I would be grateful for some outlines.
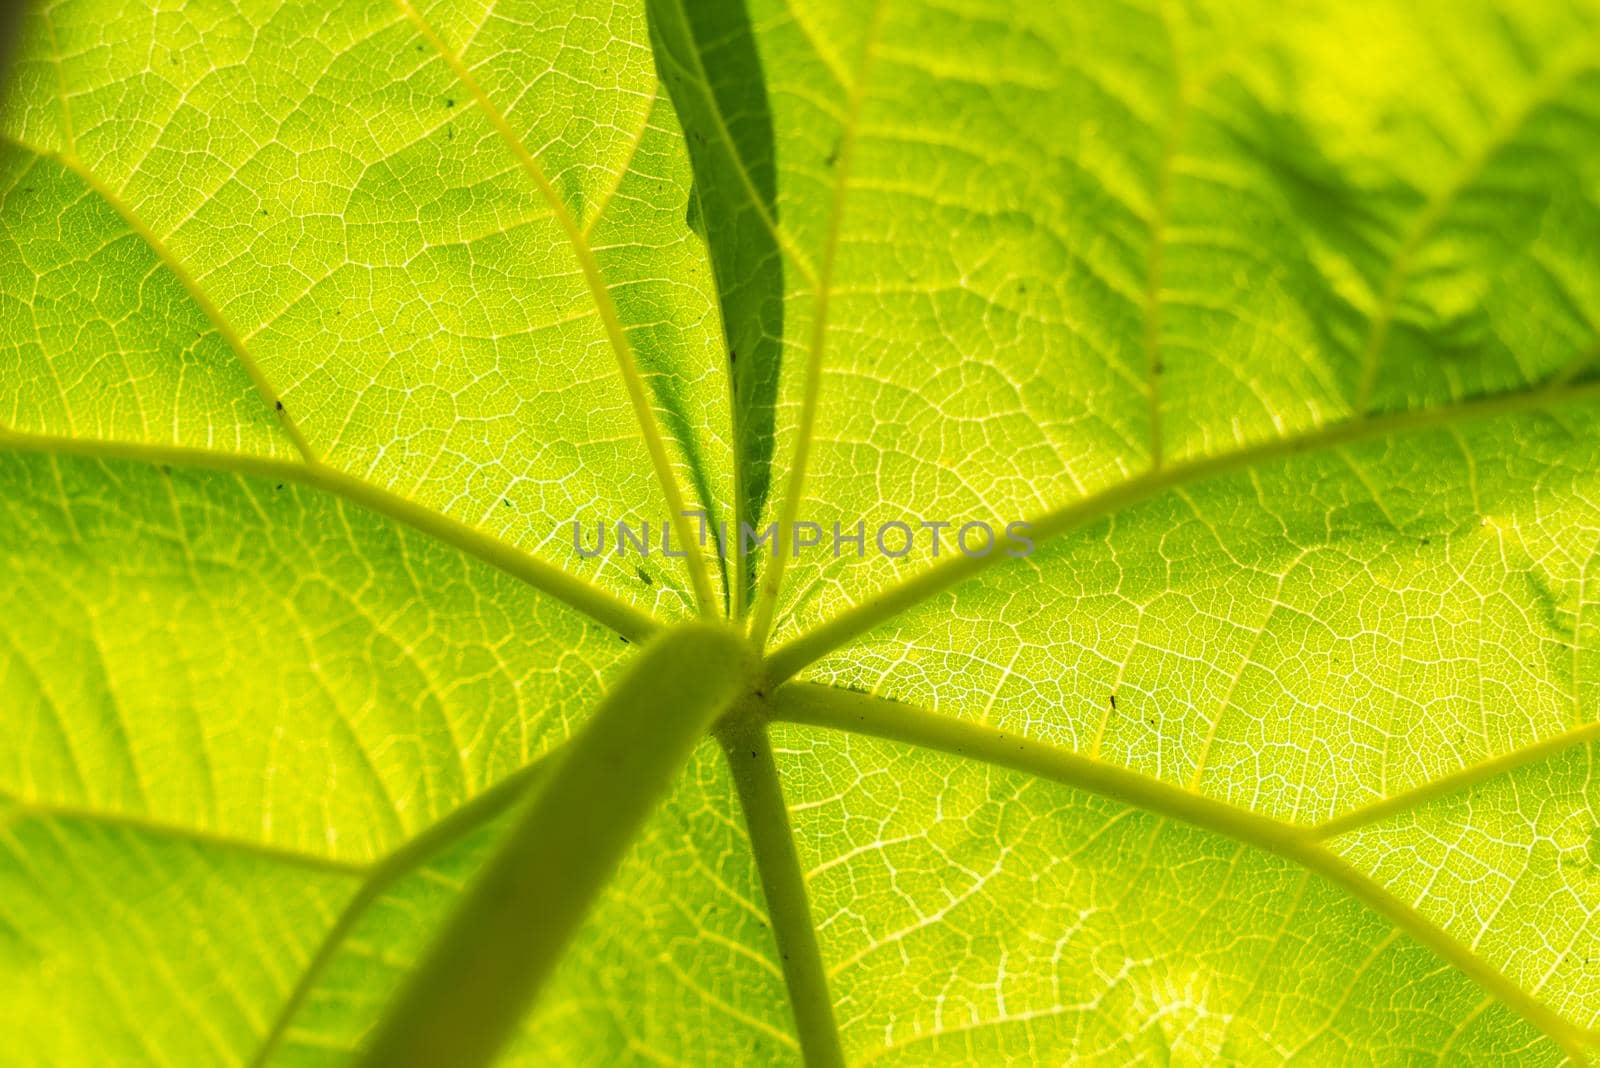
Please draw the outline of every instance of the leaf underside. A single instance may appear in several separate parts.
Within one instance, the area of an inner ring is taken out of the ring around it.
[[[704,614],[744,620],[765,662],[739,719],[698,742],[500,1055],[505,1064],[1510,1062],[1588,1061],[1600,1044],[1600,9],[1590,0],[928,2],[270,0],[147,5],[55,0],[24,12],[0,118],[0,1005],[10,1064],[348,1064],[404,991],[515,824],[518,800],[551,777],[638,662],[640,641]],[[668,522],[687,504],[723,525],[816,522],[828,541],[800,556],[579,555],[572,523]],[[1035,552],[968,557],[952,547],[963,523],[1031,523]],[[874,552],[872,532],[888,521],[949,523],[942,554]],[[867,551],[829,549],[862,522]]]

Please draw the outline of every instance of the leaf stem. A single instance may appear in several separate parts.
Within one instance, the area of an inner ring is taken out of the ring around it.
[[[666,632],[645,647],[626,674],[568,746],[515,821],[497,851],[465,891],[427,955],[389,1007],[358,1062],[368,1068],[473,1068],[490,1063],[514,1030],[639,830],[710,725],[754,683],[754,664],[746,641],[729,627],[692,622]]]
[[[801,1050],[808,1068],[834,1068],[844,1063],[827,980],[788,815],[764,722],[748,717],[736,725],[717,732],[735,783],[758,869],[794,1017]]]

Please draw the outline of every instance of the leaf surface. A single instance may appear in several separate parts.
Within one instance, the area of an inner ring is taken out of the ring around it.
[[[0,817],[0,1010],[25,1064],[351,1064],[497,868],[516,862],[515,812],[558,771],[652,634],[701,613],[745,622],[765,671],[701,743],[604,888],[501,1059],[508,1063],[1351,1063],[1589,1061],[1600,1037],[1600,807],[1593,776],[1600,683],[1600,10],[1588,1],[1043,4],[637,0],[556,9],[528,1],[196,4],[143,10],[64,0],[25,14],[0,129]],[[822,544],[799,552],[580,555],[572,535],[623,519],[692,542],[691,506],[728,531],[814,523]],[[963,552],[962,526],[1022,521],[1033,552]]]

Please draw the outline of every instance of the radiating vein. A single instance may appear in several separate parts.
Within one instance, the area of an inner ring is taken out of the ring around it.
[[[871,0],[873,6],[862,46],[855,83],[851,88],[835,166],[835,180],[816,284],[801,403],[787,483],[778,514],[777,537],[759,581],[749,634],[758,650],[763,649],[773,621],[788,555],[785,550],[785,533],[794,530],[807,473],[821,391],[824,352],[826,344],[834,272],[863,100],[871,69],[871,60],[886,0]]]
[[[637,641],[657,628],[655,620],[608,593],[496,537],[371,484],[320,463],[311,464],[181,446],[74,438],[18,432],[0,427],[0,446],[32,451],[185,466],[260,478],[290,481],[324,491],[416,529],[486,563],[558,599],[628,639]]]
[[[470,95],[547,202],[571,248],[598,311],[666,503],[682,550],[701,614],[712,614],[716,601],[703,553],[687,519],[685,502],[670,461],[662,434],[620,317],[588,240],[561,196],[550,183],[542,167],[500,109],[496,107],[461,58],[448,47],[409,0],[394,0],[396,5],[430,47],[436,51]]]
[[[1464,974],[1538,1028],[1581,1064],[1598,1036],[1570,1022],[1518,986],[1459,941],[1326,848],[1309,831],[1207,798],[1133,771],[1094,761],[1056,746],[873,696],[814,684],[790,684],[777,692],[773,715],[780,721],[863,734],[978,760],[1096,794],[1217,833],[1277,855],[1303,867],[1339,887]]]
[[[808,1068],[842,1068],[844,1061],[824,966],[780,782],[766,730],[759,721],[748,719],[717,732],[737,789],[752,850],[757,865],[795,1021],[799,1042]]]
[[[213,832],[199,827],[182,826],[123,812],[37,802],[11,793],[0,792],[0,810],[8,810],[12,818],[28,818],[52,822],[84,823],[128,830],[160,838],[184,841],[225,851],[255,856],[309,870],[343,874],[364,874],[370,870],[370,865]]]
[[[1600,399],[1600,383],[1562,384],[1476,399],[1455,404],[1346,421],[1232,451],[1147,472],[1097,492],[1031,520],[1032,540],[1037,544],[1118,513],[1169,490],[1291,456],[1320,452],[1389,435],[1410,433],[1459,422]],[[768,659],[769,683],[776,685],[847,642],[949,588],[1011,559],[1000,552],[983,556],[954,555],[894,586],[876,592],[857,604],[774,650]]]

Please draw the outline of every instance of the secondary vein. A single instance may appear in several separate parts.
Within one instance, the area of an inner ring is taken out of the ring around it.
[[[1331,838],[1390,816],[1414,809],[1431,800],[1450,795],[1509,771],[1548,758],[1600,738],[1600,723],[1590,723],[1487,760],[1467,766],[1420,785],[1344,813],[1315,826],[1311,832],[1319,839]]]
[[[234,354],[263,401],[276,412],[280,427],[303,459],[310,464],[317,459],[306,438],[280,400],[280,396],[246,346],[241,336],[161,238],[152,231],[113,190],[96,176],[72,151],[50,152],[25,143],[9,135],[0,134],[0,141],[40,158],[53,160],[71,172],[119,216],[132,233],[144,243],[182,287],[208,322]]]
[[[369,864],[232,836],[200,828],[166,823],[134,814],[41,802],[0,791],[0,809],[10,809],[14,819],[32,819],[54,822],[91,824],[248,855],[309,870],[334,874],[363,875],[371,869]]]

